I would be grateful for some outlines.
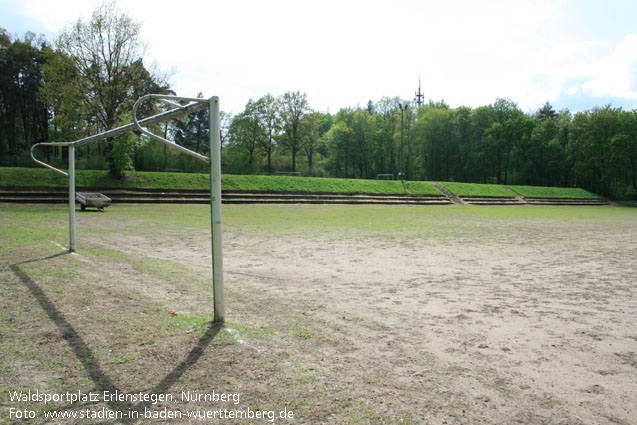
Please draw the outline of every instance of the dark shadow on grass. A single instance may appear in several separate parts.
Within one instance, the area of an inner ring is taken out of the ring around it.
[[[10,270],[17,276],[28,289],[52,322],[58,327],[64,340],[68,343],[74,354],[84,367],[90,379],[95,383],[97,392],[102,393],[107,390],[112,393],[119,390],[103,371],[91,350],[78,333],[40,287],[20,266],[24,264],[44,261],[68,254],[68,251],[43,258],[23,261],[9,266]],[[175,382],[179,380],[188,369],[195,365],[212,341],[222,328],[221,324],[211,323],[208,329],[182,362],[178,365],[156,385],[151,389],[150,394],[166,394]],[[121,412],[123,419],[101,423],[102,425],[120,423],[131,424],[143,419],[142,415],[144,411],[152,403],[143,401],[134,405],[129,402],[124,403],[115,401],[106,402],[110,409],[116,412]],[[81,407],[77,404],[72,404],[55,410],[70,410]],[[55,419],[51,419],[39,423],[47,423]],[[137,411],[139,415],[132,413]]]
[[[186,358],[178,365],[155,386],[150,390],[149,394],[167,394],[174,383],[178,381],[188,369],[195,365],[216,336],[223,327],[221,324],[211,323],[207,330],[190,352]],[[132,418],[120,420],[121,423],[133,423],[143,419],[143,412],[153,404],[149,401],[143,401],[129,409],[132,411],[137,411],[139,415],[139,419]],[[118,423],[116,422],[105,422],[100,425],[108,425]]]

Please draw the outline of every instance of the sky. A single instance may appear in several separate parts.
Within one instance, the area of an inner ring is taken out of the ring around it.
[[[637,108],[637,2],[633,0],[482,0],[452,0],[440,1],[382,0],[224,0],[128,0],[117,2],[119,9],[141,24],[141,35],[146,47],[145,63],[166,75],[177,95],[193,97],[202,92],[205,97],[219,96],[222,110],[240,113],[250,98],[256,99],[268,93],[277,96],[287,91],[300,91],[307,94],[310,106],[315,110],[334,113],[344,107],[366,106],[369,99],[375,102],[384,96],[413,100],[419,80],[426,100],[444,101],[453,107],[487,105],[502,97],[512,99],[524,112],[534,112],[548,100],[558,111],[566,108],[575,112],[609,104],[626,109]],[[0,26],[19,38],[29,31],[43,35],[52,43],[67,26],[80,19],[88,21],[99,0],[0,0]]]

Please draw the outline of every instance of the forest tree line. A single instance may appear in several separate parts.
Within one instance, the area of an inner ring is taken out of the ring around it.
[[[244,111],[234,117],[230,126],[225,158],[228,171],[235,173],[270,173],[274,170],[301,171],[305,175],[374,179],[380,174],[389,174],[398,178],[402,172],[406,180],[448,181],[571,187],[577,186],[615,198],[634,199],[637,193],[636,177],[637,155],[637,111],[626,111],[608,105],[573,114],[567,110],[556,112],[548,101],[533,114],[524,113],[512,100],[499,98],[492,104],[475,108],[464,107],[452,108],[443,102],[432,102],[416,107],[415,103],[395,98],[384,98],[375,103],[369,101],[366,107],[343,108],[335,114],[321,113],[299,107],[307,104],[306,96],[297,92],[285,94],[278,98],[267,95],[255,101],[250,100]],[[295,111],[300,117],[295,127],[290,117]],[[292,108],[289,102],[295,102],[298,107]]]
[[[277,96],[269,94],[248,101],[243,110],[235,115],[221,113],[222,165],[224,173],[254,173],[299,172],[303,175],[373,179],[382,174],[409,180],[449,181],[554,186],[579,186],[612,198],[634,200],[637,196],[637,111],[627,111],[608,105],[581,112],[557,111],[547,102],[534,113],[524,113],[512,99],[500,98],[490,105],[473,108],[462,106],[453,108],[442,101],[417,106],[412,100],[386,97],[366,105],[341,109],[333,114],[313,110],[305,93],[293,90]],[[146,93],[173,94],[166,78],[143,64],[144,49],[139,37],[140,25],[116,9],[113,3],[106,3],[96,9],[89,21],[79,21],[65,30],[53,44],[32,33],[16,39],[0,27],[0,166],[35,166],[28,153],[32,144],[45,141],[71,141],[128,123],[133,102]],[[115,139],[83,146],[77,151],[77,168],[107,169],[122,178],[126,170],[206,172],[206,164],[131,132]],[[157,126],[152,130],[188,148],[209,156],[207,111],[201,111],[179,120]],[[66,167],[66,149],[43,148],[39,155],[48,162]],[[146,116],[159,112],[158,107],[147,103],[139,114]]]

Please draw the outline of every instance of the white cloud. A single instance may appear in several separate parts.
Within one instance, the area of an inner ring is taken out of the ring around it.
[[[601,57],[591,65],[597,74],[595,78],[583,84],[583,89],[589,92],[594,96],[608,96],[624,98],[637,98],[637,92],[634,87],[635,83],[635,78],[633,66],[637,64],[637,35],[629,33],[610,55]]]
[[[143,23],[142,34],[148,45],[148,63],[156,61],[162,69],[174,70],[171,83],[179,95],[194,96],[201,91],[207,96],[219,95],[223,109],[239,112],[250,97],[257,98],[269,92],[276,95],[292,89],[307,92],[312,107],[335,112],[339,107],[354,106],[386,95],[412,99],[421,74],[425,98],[444,99],[450,104],[476,106],[490,103],[500,96],[509,97],[525,109],[533,109],[566,93],[636,97],[629,69],[637,56],[637,36],[630,34],[607,56],[599,58],[599,43],[574,37],[563,23],[573,5],[567,0],[497,0],[486,2],[459,0],[440,2],[413,0],[380,1],[376,0],[303,2],[290,0],[249,1],[189,0],[178,2],[143,0],[119,2],[119,7]],[[55,33],[79,17],[88,18],[98,0],[29,0],[26,7]]]

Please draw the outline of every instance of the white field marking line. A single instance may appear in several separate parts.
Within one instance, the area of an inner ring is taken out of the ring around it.
[[[64,250],[67,250],[67,248],[56,242],[52,241],[50,241],[51,243]]]
[[[76,252],[71,252],[69,254],[82,260],[82,261],[89,262],[90,264],[91,261],[87,259],[80,254]],[[48,241],[55,245],[61,249],[65,251],[68,251],[68,249],[60,244],[54,241]]]

